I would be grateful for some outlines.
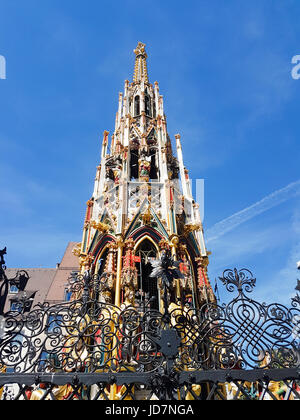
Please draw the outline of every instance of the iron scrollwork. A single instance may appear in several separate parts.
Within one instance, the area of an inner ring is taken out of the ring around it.
[[[92,275],[88,271],[71,278],[69,285],[73,300],[52,306],[46,303],[37,305],[29,312],[8,312],[5,316],[5,324],[0,342],[0,371],[12,371],[16,374],[53,375],[59,374],[74,375],[95,375],[103,390],[106,384],[122,381],[126,375],[126,394],[132,394],[132,383],[143,383],[160,399],[172,399],[179,388],[181,393],[195,394],[199,375],[207,372],[208,377],[214,372],[245,372],[250,370],[269,371],[273,369],[299,369],[300,300],[298,293],[289,308],[277,303],[268,304],[256,302],[248,296],[255,285],[255,280],[249,270],[226,270],[221,280],[229,292],[237,291],[237,295],[227,304],[220,305],[216,302],[209,302],[199,308],[169,302],[169,291],[177,274],[172,260],[156,265],[157,270],[168,270],[169,275],[164,288],[164,310],[152,309],[148,304],[117,307],[105,299],[106,276]]]

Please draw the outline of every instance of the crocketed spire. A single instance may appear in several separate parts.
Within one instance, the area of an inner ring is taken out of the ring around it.
[[[136,55],[134,73],[133,80],[135,83],[142,82],[140,81],[148,82],[147,60],[147,55],[145,49],[145,44],[139,42],[136,49],[134,51]]]

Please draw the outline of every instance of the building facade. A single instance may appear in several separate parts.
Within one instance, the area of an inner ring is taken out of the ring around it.
[[[82,242],[75,247],[74,254],[78,256],[81,271],[91,270],[92,274],[105,274],[106,282],[103,292],[103,299],[118,306],[124,304],[133,305],[148,297],[152,298],[151,308],[160,309],[162,292],[159,279],[150,278],[151,270],[151,261],[160,257],[163,251],[169,251],[175,260],[179,261],[183,277],[177,280],[172,295],[172,303],[189,303],[198,308],[202,303],[214,300],[214,295],[207,275],[208,255],[205,245],[203,231],[198,204],[193,199],[188,171],[184,165],[180,134],[175,136],[177,155],[173,153],[171,141],[167,131],[167,125],[163,97],[160,93],[158,82],[150,83],[147,66],[147,56],[144,44],[140,42],[135,50],[135,62],[132,82],[125,81],[124,93],[120,93],[114,131],[110,138],[109,131],[104,131],[100,163],[97,169],[93,194],[87,205]]]
[[[12,285],[9,287],[8,294],[4,310],[5,313],[18,308],[18,302],[23,296],[25,294],[27,298],[32,297],[31,304],[29,309],[33,308],[40,303],[42,304],[46,302],[51,305],[67,301],[71,298],[68,287],[70,278],[78,272],[78,259],[72,252],[77,242],[69,242],[64,252],[61,262],[57,264],[56,268],[10,268],[6,269],[6,275],[9,279],[13,279],[24,272],[28,278],[24,290],[20,290],[16,285]]]

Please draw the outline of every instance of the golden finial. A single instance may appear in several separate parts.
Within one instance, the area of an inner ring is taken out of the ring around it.
[[[135,48],[134,53],[137,55],[135,56],[143,55],[146,59],[147,57],[147,55],[145,49],[146,44],[144,44],[141,42],[139,42],[136,49]]]
[[[137,83],[143,80],[148,83],[148,78],[147,63],[146,58],[147,60],[147,54],[145,50],[146,45],[141,42],[139,42],[134,52],[136,56],[133,80],[136,84]]]

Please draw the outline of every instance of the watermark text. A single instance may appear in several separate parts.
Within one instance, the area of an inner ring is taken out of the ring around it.
[[[2,55],[0,55],[0,80],[5,80],[6,78],[6,60],[4,56]]]
[[[292,69],[291,74],[292,78],[296,80],[300,79],[300,55],[297,55],[293,56],[291,61],[293,65],[294,63],[295,65]]]

